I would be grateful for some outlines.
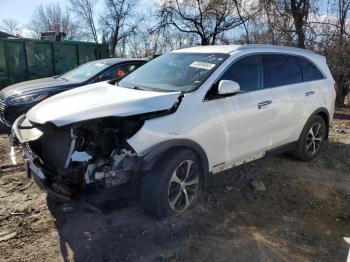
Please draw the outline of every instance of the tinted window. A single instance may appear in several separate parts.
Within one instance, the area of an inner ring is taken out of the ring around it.
[[[111,79],[118,80],[122,78],[136,69],[142,65],[144,63],[130,63],[126,64],[121,64],[114,67],[106,71],[106,75],[110,76]]]
[[[223,75],[220,80],[231,80],[239,83],[241,91],[249,91],[261,88],[260,57],[261,56],[255,55],[249,56],[241,59],[234,63]]]
[[[263,55],[264,77],[264,88],[280,86],[302,82],[302,76],[301,69],[296,57],[287,55],[272,54],[270,55]]]
[[[317,80],[324,79],[324,77],[323,75],[318,69],[315,65],[306,59],[299,57],[298,56],[298,60],[302,69],[303,79],[305,81],[312,81]]]
[[[62,75],[60,78],[68,81],[79,82],[83,82],[91,78],[104,70],[110,66],[109,64],[106,64],[102,62],[96,61],[92,62],[90,62],[82,65],[77,68]]]

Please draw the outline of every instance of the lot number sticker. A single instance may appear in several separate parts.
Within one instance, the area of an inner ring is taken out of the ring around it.
[[[197,62],[193,62],[190,66],[190,67],[199,68],[203,69],[210,70],[215,67],[215,64],[208,63],[204,62],[200,62],[196,61]]]

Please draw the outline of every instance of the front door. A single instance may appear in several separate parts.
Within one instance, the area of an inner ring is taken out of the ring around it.
[[[269,136],[272,119],[272,98],[271,89],[263,89],[262,83],[263,79],[262,65],[260,55],[251,55],[242,58],[235,62],[219,79],[213,87],[217,89],[217,84],[222,80],[230,80],[235,81],[240,84],[241,91],[234,95],[226,97],[215,96],[212,91],[208,93],[208,104],[216,115],[221,118],[228,146],[224,148],[227,158],[225,162],[225,167],[239,164],[253,160],[264,156],[269,144]]]

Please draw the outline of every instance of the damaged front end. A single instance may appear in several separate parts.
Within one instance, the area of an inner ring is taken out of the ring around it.
[[[26,162],[29,172],[33,175],[36,182],[46,191],[50,194],[58,198],[66,200],[70,199],[74,193],[83,189],[91,187],[108,188],[126,183],[139,172],[143,160],[141,156],[138,156],[126,141],[141,128],[144,123],[144,119],[137,117],[110,117],[86,121],[65,126],[57,127],[51,123],[47,123],[42,125],[31,123],[25,116],[21,116],[14,124],[13,132],[23,148]]]

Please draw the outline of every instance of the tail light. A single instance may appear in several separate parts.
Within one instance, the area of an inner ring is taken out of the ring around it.
[[[338,84],[335,82],[334,84],[334,88],[337,95],[339,91],[339,89]]]

